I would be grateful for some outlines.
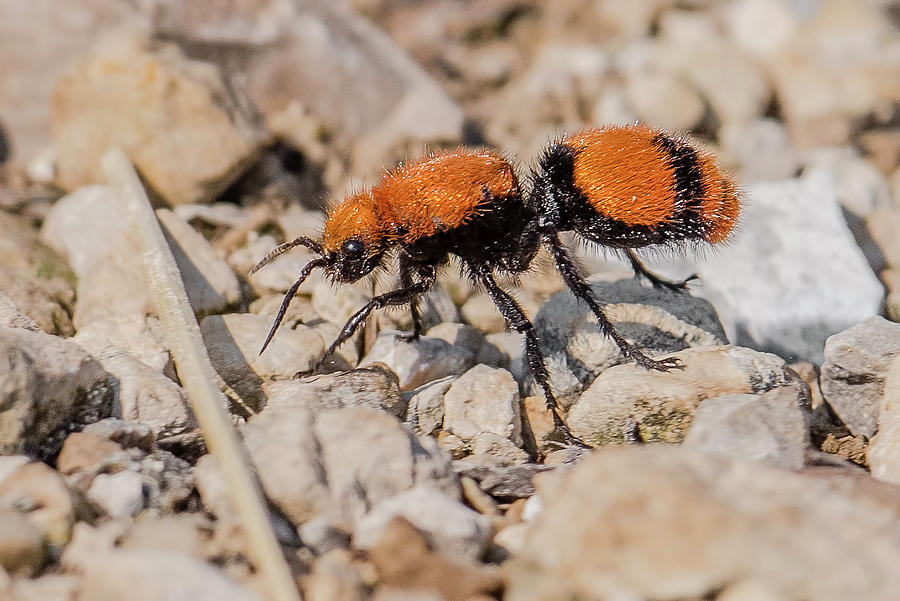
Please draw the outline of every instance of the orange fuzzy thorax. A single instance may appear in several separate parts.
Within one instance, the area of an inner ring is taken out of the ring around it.
[[[518,194],[518,182],[513,167],[501,155],[488,151],[459,150],[437,154],[399,167],[383,176],[380,182],[368,192],[355,195],[345,200],[329,213],[323,237],[323,246],[330,251],[336,251],[344,240],[358,238],[368,245],[377,239],[389,243],[400,242],[407,243],[458,227],[489,208],[490,198],[502,198]]]

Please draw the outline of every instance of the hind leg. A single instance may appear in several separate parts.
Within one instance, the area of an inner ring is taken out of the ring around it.
[[[646,356],[636,347],[628,342],[618,333],[601,308],[590,287],[581,276],[574,261],[570,256],[555,233],[544,233],[544,239],[550,249],[559,270],[566,284],[576,297],[586,302],[597,319],[602,332],[614,341],[625,356],[634,359],[636,363],[645,368],[661,371],[667,371],[673,368],[681,368],[681,362],[676,358],[668,358],[657,361]]]

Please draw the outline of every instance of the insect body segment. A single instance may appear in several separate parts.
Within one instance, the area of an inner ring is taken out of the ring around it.
[[[632,249],[648,246],[722,242],[733,229],[740,208],[734,185],[721,174],[711,157],[671,134],[642,126],[588,130],[549,145],[541,158],[527,200],[523,196],[513,165],[497,153],[462,149],[434,155],[387,172],[371,190],[349,197],[329,212],[321,244],[302,236],[273,250],[253,270],[297,245],[306,246],[321,255],[307,264],[286,294],[262,350],[277,330],[293,296],[314,268],[322,268],[336,282],[354,282],[381,266],[391,250],[399,255],[399,289],[375,297],[350,318],[320,361],[319,366],[344,342],[349,339],[372,311],[390,305],[410,305],[416,338],[422,329],[416,300],[435,284],[437,269],[455,254],[475,281],[485,289],[509,325],[524,336],[526,358],[535,382],[540,386],[557,427],[568,443],[583,444],[568,431],[554,396],[533,325],[516,301],[495,282],[497,272],[519,273],[528,269],[541,245],[548,247],[567,286],[592,309],[603,332],[610,336],[625,355],[645,367],[664,371],[679,366],[673,359],[652,360],[623,338],[611,323],[558,235],[569,230],[588,240],[625,251],[637,275],[647,277],[654,285],[683,290],[687,282],[670,282],[646,270]]]

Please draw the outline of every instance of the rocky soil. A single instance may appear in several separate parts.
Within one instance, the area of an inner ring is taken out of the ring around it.
[[[891,0],[589,0],[505,0],[406,2],[392,0],[217,2],[0,0],[0,358],[0,601],[257,600],[272,598],[250,555],[220,467],[205,446],[147,284],[141,252],[127,215],[99,165],[110,145],[126,151],[151,194],[238,432],[268,498],[274,527],[304,600],[887,601],[900,597],[900,73],[899,5]],[[587,126],[638,121],[691,133],[738,177],[745,203],[739,231],[727,247],[712,252],[649,255],[651,265],[672,277],[700,274],[686,294],[655,289],[633,279],[621,258],[584,249],[582,263],[620,332],[653,355],[679,356],[685,370],[649,373],[624,360],[543,257],[511,289],[534,320],[555,388],[572,430],[595,449],[565,448],[523,361],[520,337],[508,331],[486,295],[449,266],[423,304],[427,335],[413,343],[396,338],[411,325],[407,310],[383,312],[341,350],[327,373],[295,380],[292,374],[310,367],[361,303],[395,284],[390,271],[355,285],[335,286],[315,274],[303,285],[266,354],[257,354],[284,294],[312,254],[298,248],[248,277],[249,268],[277,244],[300,234],[318,236],[328,201],[376,181],[383,168],[431,149],[464,144],[497,146],[517,161],[524,178],[548,138]]]

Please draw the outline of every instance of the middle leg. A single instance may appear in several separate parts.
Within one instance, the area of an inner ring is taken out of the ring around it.
[[[589,448],[588,445],[572,434],[561,414],[561,410],[550,387],[549,376],[534,330],[533,325],[513,298],[501,288],[494,279],[490,268],[485,266],[477,267],[469,265],[484,286],[500,313],[509,321],[511,326],[525,337],[526,358],[532,375],[544,393],[546,405],[551,413],[555,426],[563,436],[567,444]]]

